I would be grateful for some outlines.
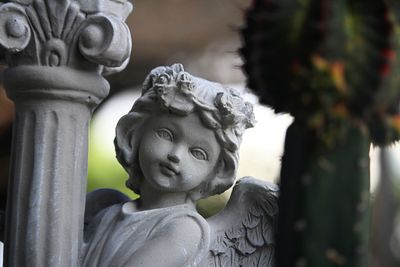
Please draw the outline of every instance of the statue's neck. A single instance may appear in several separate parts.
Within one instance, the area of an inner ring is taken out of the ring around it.
[[[157,190],[150,186],[145,180],[141,186],[141,196],[138,201],[140,210],[147,210],[151,209],[162,208],[185,204],[195,209],[195,204],[186,192],[168,192]]]

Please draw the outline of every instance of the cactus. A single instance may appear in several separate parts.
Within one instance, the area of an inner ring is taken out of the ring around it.
[[[369,212],[369,150],[371,142],[377,145],[389,145],[400,138],[400,116],[398,111],[400,78],[390,74],[400,71],[400,57],[398,52],[399,28],[396,23],[398,6],[396,1],[371,0],[255,0],[246,15],[247,26],[242,31],[244,46],[240,51],[244,60],[243,68],[248,78],[248,86],[260,96],[261,102],[273,108],[277,113],[288,112],[295,118],[287,132],[281,171],[277,260],[277,266],[305,266],[309,267],[342,266],[355,267],[368,266]]]

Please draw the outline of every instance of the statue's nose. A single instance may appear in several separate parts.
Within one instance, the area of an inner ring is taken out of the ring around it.
[[[187,148],[187,147],[184,143],[180,142],[176,142],[171,149],[168,154],[167,157],[171,162],[178,163],[181,161],[183,154]]]
[[[179,163],[180,162],[180,158],[174,153],[169,153],[167,156],[168,160],[169,160],[175,163]]]

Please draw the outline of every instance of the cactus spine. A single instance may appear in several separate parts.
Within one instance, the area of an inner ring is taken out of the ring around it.
[[[399,70],[399,56],[397,46],[398,26],[388,4],[383,0],[255,0],[247,15],[247,25],[243,31],[244,47],[240,50],[245,62],[243,68],[248,77],[248,86],[260,96],[261,102],[272,107],[277,113],[289,112],[296,119],[287,131],[284,155],[282,160],[277,262],[279,266],[317,267],[334,266],[362,267],[368,266],[369,198],[369,149],[371,140],[375,145],[387,145],[400,138],[400,117],[398,111],[400,81],[396,75],[389,75]]]

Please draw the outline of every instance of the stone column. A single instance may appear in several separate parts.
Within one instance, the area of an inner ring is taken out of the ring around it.
[[[131,6],[126,0],[13,0],[0,5],[0,54],[9,66],[4,75],[4,84],[8,94],[16,103],[16,112],[13,136],[12,162],[7,211],[5,257],[5,266],[79,266],[79,252],[82,241],[83,216],[85,201],[87,166],[88,127],[92,111],[108,94],[109,86],[102,73],[121,70],[129,59],[131,47],[131,39],[129,31],[124,21],[131,10]]]

